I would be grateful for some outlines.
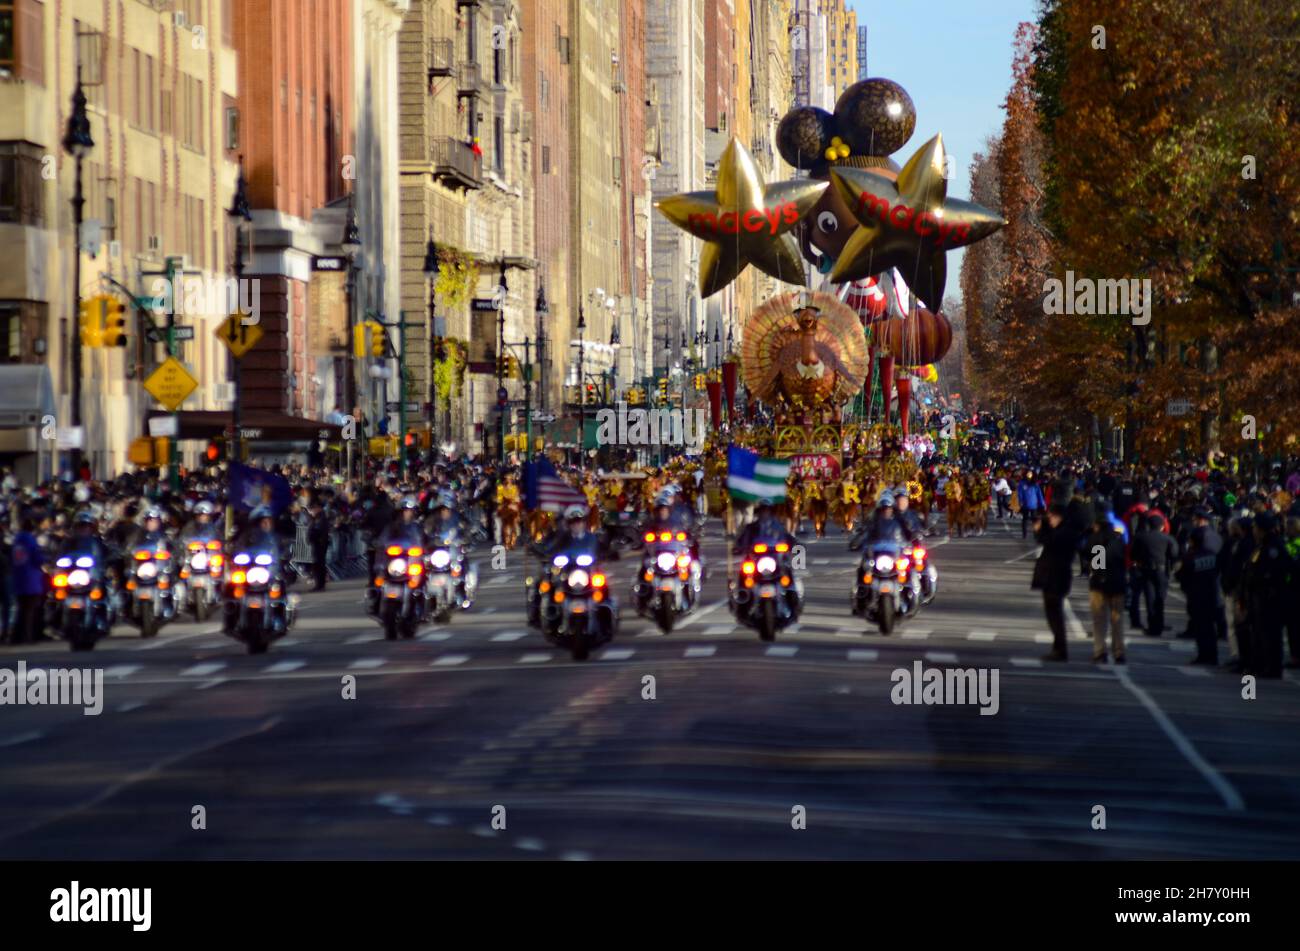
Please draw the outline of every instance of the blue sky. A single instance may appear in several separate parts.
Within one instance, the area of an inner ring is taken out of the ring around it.
[[[1001,106],[1011,82],[1012,46],[1018,22],[1035,20],[1038,3],[1034,0],[850,0],[847,4],[857,12],[859,24],[868,26],[868,75],[893,79],[907,89],[916,106],[917,124],[913,137],[893,158],[901,164],[936,133],[942,133],[946,150],[954,159],[954,173],[949,185],[949,195],[967,200],[970,196],[969,167],[975,151],[982,151],[985,139],[999,130],[1005,117]],[[961,252],[950,253],[946,296],[961,296],[958,281]]]

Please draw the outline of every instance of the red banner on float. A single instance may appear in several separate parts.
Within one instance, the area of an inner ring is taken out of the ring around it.
[[[722,385],[728,410],[728,418],[734,421],[740,413],[736,404],[737,366],[736,362],[723,362],[722,367]]]
[[[710,411],[711,426],[716,430],[721,426],[722,416],[722,382],[715,380],[706,380],[706,386]]]

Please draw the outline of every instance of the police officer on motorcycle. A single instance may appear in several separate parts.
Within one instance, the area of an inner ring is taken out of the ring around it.
[[[793,549],[797,541],[787,530],[776,514],[774,504],[768,499],[760,499],[755,506],[753,520],[742,529],[733,546],[733,554],[744,555],[755,542],[764,541],[775,544],[786,543]]]
[[[459,580],[457,594],[460,599],[462,609],[467,609],[472,605],[477,583],[477,567],[470,562],[467,555],[469,545],[466,528],[456,508],[456,496],[449,490],[444,490],[438,495],[428,527],[428,537],[431,545],[447,548],[463,567]]]
[[[892,541],[902,545],[909,538],[903,524],[895,515],[894,498],[888,493],[884,493],[878,499],[875,512],[851,538],[849,544],[849,550],[859,550],[865,545],[886,541]]]

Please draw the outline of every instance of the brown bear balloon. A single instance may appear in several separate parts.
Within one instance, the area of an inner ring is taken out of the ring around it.
[[[777,148],[786,162],[797,169],[807,170],[811,178],[828,180],[832,166],[868,169],[895,180],[900,169],[888,156],[905,146],[915,130],[915,107],[909,95],[899,84],[885,78],[868,78],[849,86],[839,98],[833,115],[813,106],[796,107],[783,118],[777,129]],[[836,188],[828,189],[800,226],[800,246],[804,257],[821,273],[828,274],[850,236],[859,225]]]

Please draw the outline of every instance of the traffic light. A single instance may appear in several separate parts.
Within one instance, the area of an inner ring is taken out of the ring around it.
[[[204,459],[208,465],[216,465],[225,455],[221,442],[215,438],[209,441],[205,450]]]
[[[104,295],[97,295],[88,299],[82,300],[80,306],[80,333],[82,345],[89,348],[97,348],[103,346],[104,334],[103,324],[105,299]]]
[[[354,325],[354,356],[363,359],[367,354],[368,349],[367,340],[369,329],[366,322],[361,322]]]
[[[104,309],[105,319],[101,345],[109,347],[125,347],[127,342],[126,337],[126,325],[125,306],[120,300],[106,296]]]
[[[588,404],[594,404],[597,402],[596,395],[596,386],[590,382],[585,385],[585,402]]]
[[[505,377],[513,379],[521,379],[522,377],[518,360],[515,356],[510,355],[506,357]]]
[[[372,334],[370,344],[371,355],[378,359],[383,358],[385,354],[386,338],[386,333],[384,327],[380,323],[373,321],[368,321]]]
[[[354,328],[354,353],[356,357],[364,359],[367,355],[378,359],[384,357],[386,338],[384,328],[378,321],[366,320],[357,324]]]
[[[668,382],[667,378],[659,378],[658,383],[658,394],[661,402],[666,402],[668,399]]]

